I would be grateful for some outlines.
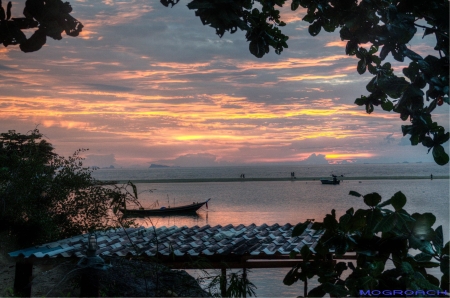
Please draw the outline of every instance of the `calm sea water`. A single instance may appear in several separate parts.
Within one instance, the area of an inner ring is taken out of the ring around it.
[[[294,171],[297,177],[328,177],[332,174],[350,177],[405,176],[412,176],[449,175],[449,167],[443,167],[430,163],[402,163],[398,164],[354,164],[332,165],[308,165],[286,166],[248,166],[189,168],[159,168],[137,169],[130,168],[124,169],[101,169],[94,172],[94,176],[104,180],[117,180],[132,179],[139,180],[146,179],[150,180],[157,179],[190,179],[213,178],[237,178],[244,173],[247,178],[283,178],[290,177],[290,173]]]
[[[194,216],[176,216],[139,219],[140,224],[146,226],[193,226],[239,224],[269,224],[278,223],[282,225],[286,223],[296,224],[310,218],[321,221],[325,215],[335,209],[338,217],[351,207],[355,209],[366,207],[361,198],[349,196],[349,191],[353,190],[363,194],[378,192],[384,199],[388,199],[398,191],[402,191],[408,199],[405,209],[409,212],[431,212],[438,218],[435,227],[443,225],[445,242],[449,240],[449,181],[445,179],[407,179],[412,176],[449,175],[449,167],[441,167],[431,164],[406,164],[384,165],[347,165],[256,167],[192,168],[134,169],[123,169],[99,170],[94,173],[95,177],[103,180],[152,179],[169,179],[234,178],[243,173],[249,178],[275,178],[288,177],[293,170],[297,177],[325,177],[332,173],[347,177],[402,176],[400,180],[345,180],[339,185],[323,185],[318,181],[277,181],[255,182],[248,181],[236,182],[154,183],[137,183],[140,201],[145,208],[157,202],[162,206],[174,206],[199,202],[211,198],[208,209],[203,208]],[[281,283],[288,269],[259,269],[250,271],[249,278],[257,287],[256,295],[267,297],[293,297],[303,294],[303,285],[299,283],[289,287]],[[195,271],[189,272],[195,276],[200,273]]]

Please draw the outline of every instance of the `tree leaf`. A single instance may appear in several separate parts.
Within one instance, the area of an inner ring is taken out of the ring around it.
[[[303,233],[308,226],[309,225],[309,221],[304,222],[306,223],[300,223],[295,226],[292,232],[292,237],[299,236]]]
[[[326,293],[323,289],[323,285],[321,285],[317,287],[308,292],[308,297],[323,297],[327,294]]]
[[[315,15],[313,14],[308,14],[304,16],[302,20],[308,22],[308,23],[312,23],[315,19]]]
[[[414,255],[414,259],[418,262],[427,262],[431,260],[432,259],[432,255],[431,255],[424,253],[420,253],[415,256]]]
[[[445,245],[442,251],[442,255],[446,254],[449,255],[450,255],[450,241],[448,241]]]
[[[358,254],[368,256],[374,256],[378,254],[378,252],[374,250],[356,250],[355,252]]]
[[[10,0],[7,5],[6,20],[10,20],[11,16],[11,12],[12,4]]]
[[[322,284],[323,286],[323,290],[328,293],[329,293],[331,297],[346,297],[349,293],[344,286],[331,284],[330,282],[326,282]]]
[[[42,47],[46,42],[46,35],[44,30],[38,29],[30,38],[20,44],[20,48],[23,52],[27,53],[28,52],[32,52],[37,51],[42,48]]]
[[[293,259],[297,256],[297,251],[291,251],[289,255],[290,258]]]
[[[309,260],[310,256],[311,256],[311,252],[308,246],[306,245],[304,245],[301,249],[301,251],[300,251],[303,261],[305,261]]]
[[[427,28],[424,30],[424,34],[422,38],[423,38],[427,35],[431,34],[435,32],[435,29],[431,28]]]
[[[400,191],[396,193],[395,193],[393,197],[391,199],[391,203],[395,210],[397,211],[401,210],[406,203],[407,201],[406,196]]]
[[[449,255],[443,255],[440,263],[440,271],[443,273],[448,275],[449,273],[449,265],[450,267],[449,260]]]
[[[1,4],[0,6],[0,21],[4,21],[6,17],[6,15],[3,7],[2,6]]]
[[[432,239],[433,245],[434,245],[437,252],[440,255],[443,248],[443,234],[442,225],[440,225],[435,231],[434,238]]]
[[[325,229],[329,229],[331,231],[335,230],[338,226],[338,223],[335,217],[335,211],[333,208],[332,213],[332,215],[328,214],[325,217],[323,221],[323,224]]]
[[[447,273],[448,274],[443,274],[441,278],[441,283],[440,287],[445,291],[450,291],[449,286],[450,283],[449,278],[449,274]]]
[[[403,54],[409,58],[414,61],[422,60],[423,58],[419,55],[413,51],[407,48],[403,51]]]
[[[343,215],[339,218],[339,225],[340,229],[346,232],[349,230],[351,221],[353,216],[347,213]]]
[[[366,63],[365,58],[362,58],[358,63],[357,67],[357,71],[360,75],[365,73],[366,71],[366,65],[367,67]]]
[[[283,280],[283,284],[287,285],[289,286],[293,284],[297,281],[298,281],[298,267],[294,267],[288,272]]]
[[[429,233],[429,229],[431,229],[431,228],[436,221],[436,216],[433,214],[428,212],[421,214],[415,213],[412,215],[415,219],[416,221],[414,225],[414,230],[413,232],[418,235],[423,235]]]
[[[413,268],[410,263],[406,262],[402,262],[400,267],[403,273],[409,274],[413,274],[415,272]]]
[[[369,115],[370,114],[374,111],[374,105],[370,102],[368,103],[366,103],[366,111]]]
[[[374,232],[382,232],[384,233],[392,231],[393,229],[396,225],[396,215],[395,213],[393,214],[385,215],[381,221],[376,225]]]
[[[321,30],[321,23],[319,21],[315,21],[314,23],[309,26],[308,31],[309,32],[311,36],[315,36],[319,34]]]
[[[387,45],[384,45],[381,51],[380,50],[380,55],[379,55],[381,60],[384,60],[387,56],[391,50],[392,49],[391,46]]]
[[[434,146],[432,151],[433,157],[435,161],[437,164],[442,166],[448,164],[449,160],[449,157],[442,146],[438,144]]]
[[[358,197],[361,197],[362,195],[355,191],[350,191],[349,194],[350,195]]]
[[[382,77],[378,79],[378,84],[379,88],[389,96],[392,98],[399,98],[406,89],[410,84],[403,78],[395,77],[396,76],[392,76],[390,77]]]
[[[387,200],[381,203],[376,207],[379,207],[380,208],[391,204],[391,199]]]
[[[414,282],[421,288],[419,289],[424,289],[437,291],[441,289],[437,286],[429,282],[421,273],[417,272],[415,272],[414,275]]]
[[[383,110],[388,111],[392,111],[394,107],[394,106],[392,102],[388,100],[387,100],[383,102],[382,102],[381,106]]]
[[[432,284],[439,287],[440,284],[439,279],[434,276],[430,274],[426,274],[425,278]]]
[[[432,73],[431,66],[424,60],[421,60],[417,61],[420,71],[421,69],[425,74],[429,75],[432,75],[431,71]]]
[[[373,192],[375,193],[368,194],[364,196],[363,196],[365,204],[370,207],[374,207],[378,205],[378,202],[379,204],[381,200],[381,196],[377,193]]]
[[[411,248],[418,249],[424,253],[432,255],[434,255],[434,252],[431,245],[429,241],[419,239],[419,238],[412,234],[412,235],[409,236],[408,241],[409,239],[409,244]]]

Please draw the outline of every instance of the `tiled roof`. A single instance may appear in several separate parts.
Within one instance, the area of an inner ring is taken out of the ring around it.
[[[282,226],[275,224],[270,226],[266,224],[259,226],[253,224],[246,226],[242,224],[237,226],[229,225],[223,226],[219,225],[212,227],[208,225],[201,227],[177,227],[143,228],[145,227],[112,230],[104,232],[97,232],[98,255],[107,256],[117,256],[138,255],[154,256],[158,253],[167,256],[172,253],[176,256],[187,256],[240,255],[249,254],[253,256],[269,255],[287,255],[293,250],[300,252],[301,248],[306,244],[313,252],[319,238],[324,234],[311,229],[311,225],[305,230],[301,236],[291,237],[294,226],[288,223]],[[84,257],[86,251],[88,234],[78,236],[9,253],[10,257],[34,257],[38,258],[47,257]]]

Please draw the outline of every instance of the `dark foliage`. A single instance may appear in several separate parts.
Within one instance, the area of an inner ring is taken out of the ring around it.
[[[351,208],[337,220],[335,210],[324,218],[323,223],[314,223],[312,229],[319,230],[326,230],[313,252],[305,245],[300,252],[293,251],[292,256],[300,253],[304,261],[290,271],[283,280],[286,285],[291,285],[299,280],[305,281],[318,276],[319,286],[309,291],[308,296],[313,297],[322,297],[328,293],[332,297],[361,297],[360,291],[376,290],[387,293],[385,296],[393,296],[387,291],[398,290],[425,290],[445,292],[449,290],[449,241],[444,246],[442,225],[435,229],[431,228],[437,219],[430,213],[415,213],[411,215],[403,209],[407,199],[401,192],[397,192],[391,199],[382,202],[379,194],[373,193],[362,196],[352,190],[351,195],[362,197],[365,203],[370,208],[355,210]],[[334,264],[326,261],[331,250],[339,257],[349,252],[357,252],[356,264],[349,262],[338,262]],[[427,269],[439,267],[443,275],[440,280],[434,276],[427,273]],[[308,223],[296,225],[292,236],[298,236],[302,234]],[[347,278],[342,279],[342,273],[347,270],[351,271]],[[387,262],[393,262],[394,269],[386,269]]]
[[[53,152],[53,147],[46,141],[41,139],[43,135],[36,129],[26,136],[14,131],[1,134],[0,141],[0,215],[1,227],[17,235],[22,245],[29,245],[69,237],[93,230],[104,229],[115,226],[120,217],[116,216],[118,207],[125,200],[135,202],[134,198],[123,186],[111,185],[105,185],[91,177],[91,170],[82,166],[82,158],[78,155],[85,150],[78,150],[67,159]],[[120,223],[127,225],[132,222],[124,221]]]
[[[84,26],[81,23],[70,15],[72,8],[69,2],[63,2],[60,0],[26,0],[25,7],[23,13],[25,17],[21,18],[11,18],[12,3],[8,2],[6,14],[2,5],[2,1],[0,0],[0,42],[6,47],[10,45],[20,45],[20,49],[24,52],[31,52],[39,50],[46,42],[47,36],[57,40],[62,39],[62,31],[71,36],[78,36]],[[22,30],[31,28],[38,28],[28,40]]]

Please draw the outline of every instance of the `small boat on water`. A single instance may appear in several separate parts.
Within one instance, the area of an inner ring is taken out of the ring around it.
[[[207,204],[210,199],[206,200],[206,201],[198,203],[193,203],[193,204],[174,207],[162,207],[158,209],[146,209],[142,208],[136,209],[127,209],[125,204],[123,208],[118,209],[125,215],[160,215],[177,214],[181,214],[194,213],[204,205],[208,206]]]
[[[322,184],[326,184],[339,185],[340,184],[340,180],[338,180],[336,175],[332,175],[333,179],[332,180],[326,179],[320,179],[320,180]]]

